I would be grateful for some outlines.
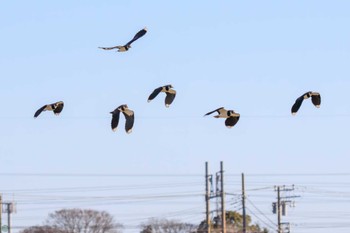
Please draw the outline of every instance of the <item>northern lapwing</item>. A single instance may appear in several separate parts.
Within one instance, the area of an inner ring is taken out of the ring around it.
[[[321,97],[319,93],[318,92],[314,92],[311,91],[307,92],[301,96],[297,98],[291,109],[292,116],[293,115],[295,115],[301,106],[304,100],[310,98],[311,96],[311,100],[315,107],[319,108],[321,103]]]
[[[132,130],[134,123],[134,111],[130,110],[126,104],[122,104],[124,105],[121,105],[113,111],[109,113],[113,114],[112,115],[111,127],[114,132],[115,130],[116,132],[119,121],[120,112],[122,112],[125,117],[126,122],[125,125],[125,130],[128,134],[132,132]]]
[[[168,107],[170,106],[175,98],[176,94],[176,91],[174,90],[172,85],[164,85],[166,86],[159,87],[154,90],[150,95],[148,98],[148,102],[152,101],[160,92],[164,92],[166,94],[165,101],[165,106]]]
[[[42,113],[40,112],[47,111],[53,111],[55,115],[59,115],[63,109],[64,105],[64,102],[62,101],[61,101],[54,103],[45,105],[37,110],[34,115],[34,118],[36,118]]]
[[[216,118],[226,118],[225,123],[226,127],[231,128],[239,121],[240,115],[241,114],[234,112],[236,111],[231,110],[227,110],[223,107],[222,107],[207,113],[203,116],[207,116],[217,111],[218,115],[214,116]]]
[[[106,47],[99,47],[100,49],[109,50],[118,49],[118,52],[123,52],[127,51],[131,48],[131,44],[138,39],[145,35],[147,31],[147,30],[146,26],[145,28],[136,33],[132,40],[131,40],[126,44],[122,46]]]

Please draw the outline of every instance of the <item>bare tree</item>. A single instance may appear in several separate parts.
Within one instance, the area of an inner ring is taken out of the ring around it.
[[[176,220],[171,220],[163,219],[151,218],[147,222],[140,225],[141,229],[141,233],[188,233],[195,232],[197,228],[197,226],[193,224],[188,223],[184,223]]]
[[[19,232],[22,233],[68,233],[63,231],[62,231],[54,227],[48,226],[34,226],[27,228]]]
[[[108,213],[104,211],[99,211],[88,209],[63,209],[50,214],[46,222],[50,226],[54,227],[68,233],[117,233],[121,232],[122,225],[115,222],[112,216]]]

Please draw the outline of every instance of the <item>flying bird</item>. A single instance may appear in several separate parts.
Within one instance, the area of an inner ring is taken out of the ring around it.
[[[134,123],[134,111],[130,110],[126,104],[122,104],[124,105],[121,105],[113,111],[109,113],[113,114],[112,115],[111,127],[114,132],[115,130],[116,132],[119,121],[120,112],[122,112],[125,117],[126,122],[125,125],[125,130],[127,133],[131,133]]]
[[[157,88],[152,92],[148,98],[148,102],[149,102],[155,98],[160,92],[165,92],[166,95],[165,100],[165,106],[167,107],[171,106],[170,105],[173,101],[174,100],[176,95],[176,91],[174,90],[172,85],[167,85]]]
[[[216,118],[226,118],[225,123],[226,127],[231,128],[239,121],[240,115],[241,114],[234,112],[236,111],[231,110],[227,110],[223,107],[222,107],[207,113],[203,116],[207,116],[217,111],[218,115],[214,116]]]
[[[127,51],[131,48],[131,44],[138,39],[145,35],[147,31],[147,30],[146,26],[145,28],[136,33],[132,40],[131,40],[126,44],[122,46],[106,47],[99,47],[100,49],[109,50],[118,49],[118,52],[123,52]]]
[[[295,115],[301,106],[304,100],[310,98],[311,96],[311,100],[315,107],[319,108],[321,103],[321,97],[319,93],[318,92],[314,92],[311,91],[307,92],[301,96],[297,98],[291,109],[292,116],[293,115]]]
[[[61,101],[54,103],[45,105],[37,110],[34,115],[34,118],[36,118],[42,113],[40,112],[47,111],[53,111],[55,115],[59,115],[63,109],[64,105],[64,102],[62,101]]]

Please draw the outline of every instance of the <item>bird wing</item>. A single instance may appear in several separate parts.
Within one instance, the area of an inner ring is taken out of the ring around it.
[[[319,93],[313,93],[311,98],[312,102],[316,107],[320,107],[321,101],[321,97]]]
[[[63,102],[59,102],[56,108],[53,110],[54,114],[59,115],[63,109],[64,105],[64,103]]]
[[[207,113],[203,116],[205,116],[209,115],[215,112],[218,112],[220,115],[220,110],[224,109],[224,107],[221,107],[217,109]]]
[[[169,107],[171,103],[172,103],[175,98],[176,94],[176,91],[175,90],[171,90],[168,92],[166,92],[165,105],[167,107]]]
[[[128,42],[125,46],[131,45],[131,43],[132,43],[146,34],[147,30],[145,29],[143,29],[141,30],[135,34],[135,35],[132,40]]]
[[[240,117],[238,116],[234,116],[236,117],[230,117],[225,120],[225,125],[229,128],[233,127],[239,120]]]
[[[120,112],[118,109],[117,111],[113,111],[112,113],[112,117],[111,126],[112,130],[115,131],[117,130],[117,128],[119,121]]]
[[[157,88],[152,92],[148,98],[148,102],[150,102],[152,100],[161,92],[162,88],[163,87],[158,87],[160,88]]]
[[[131,133],[132,131],[132,130],[134,123],[134,112],[132,110],[128,109],[122,113],[124,114],[126,121],[125,126],[125,130],[127,133]]]
[[[41,113],[43,111],[44,111],[47,106],[48,105],[44,105],[44,106],[40,108],[35,112],[34,117],[34,118],[38,117]]]
[[[294,116],[296,114],[302,104],[302,103],[304,99],[304,95],[302,96],[301,96],[298,98],[296,100],[291,109],[291,112]]]
[[[112,47],[98,47],[98,48],[106,50],[119,49],[123,46],[114,46]]]

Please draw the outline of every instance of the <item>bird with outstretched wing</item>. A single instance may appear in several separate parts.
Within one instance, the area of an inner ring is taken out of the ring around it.
[[[120,117],[120,113],[122,112],[124,116],[126,121],[125,126],[125,130],[127,133],[131,133],[134,123],[134,112],[128,108],[129,107],[125,104],[123,104],[116,108],[114,111],[110,112],[112,115],[111,127],[113,131],[116,131],[118,126]]]
[[[44,111],[53,111],[55,115],[59,115],[63,109],[64,105],[64,103],[63,101],[59,101],[54,103],[45,105],[40,108],[35,112],[34,117],[35,118],[36,118]]]
[[[297,113],[301,106],[304,100],[310,98],[311,96],[311,100],[314,106],[318,108],[320,107],[321,101],[321,97],[319,93],[318,92],[314,92],[310,91],[305,93],[304,94],[297,98],[291,109],[292,116],[293,115],[295,115]]]
[[[217,112],[219,114],[214,116],[216,118],[226,118],[225,122],[225,126],[229,128],[231,128],[239,121],[240,115],[241,114],[237,113],[233,110],[227,110],[223,107],[221,107],[205,114],[204,116],[207,116],[213,113]]]
[[[109,50],[118,49],[118,52],[123,52],[127,51],[131,48],[131,44],[135,41],[142,37],[143,36],[147,33],[147,29],[146,27],[136,33],[132,40],[131,40],[127,43],[125,45],[119,46],[121,45],[110,47],[99,47],[100,49]]]
[[[165,102],[165,106],[168,107],[171,105],[174,100],[176,95],[176,91],[174,90],[172,85],[164,85],[166,86],[159,87],[155,89],[154,90],[150,95],[148,98],[148,102],[152,101],[159,93],[164,92],[166,95]]]

